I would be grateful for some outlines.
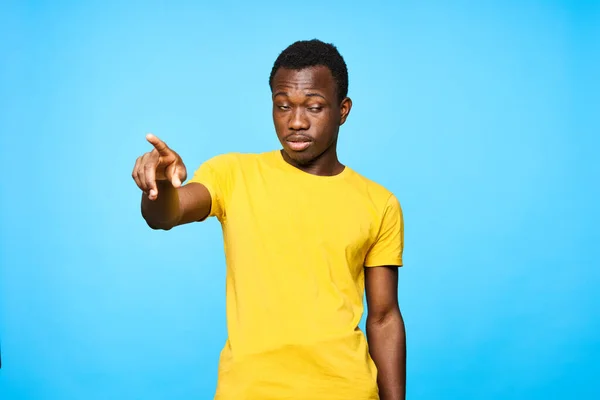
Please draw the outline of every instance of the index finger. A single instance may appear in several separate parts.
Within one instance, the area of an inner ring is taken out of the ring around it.
[[[146,139],[151,143],[161,156],[165,156],[170,155],[170,150],[168,146],[161,140],[159,138],[152,134],[146,134]]]

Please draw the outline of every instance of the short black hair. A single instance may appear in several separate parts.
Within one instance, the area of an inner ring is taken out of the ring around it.
[[[317,39],[298,41],[284,49],[277,58],[273,66],[269,79],[269,85],[272,90],[273,79],[278,69],[283,68],[298,70],[311,67],[320,66],[325,66],[331,71],[333,78],[337,85],[337,92],[340,103],[347,96],[348,90],[348,73],[346,64],[343,58],[337,49],[333,44],[323,42]]]

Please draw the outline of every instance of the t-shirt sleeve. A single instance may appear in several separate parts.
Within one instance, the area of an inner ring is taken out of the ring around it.
[[[231,158],[226,155],[221,155],[212,158],[205,162],[194,172],[193,177],[185,184],[195,183],[199,183],[205,186],[209,192],[211,197],[211,208],[208,217],[216,216],[222,222],[226,217],[227,202],[228,202],[231,185]]]
[[[365,267],[386,266],[384,265],[402,266],[402,257],[404,242],[404,224],[402,210],[399,202],[394,195],[390,195],[383,211],[382,217],[378,234],[375,241],[372,245],[367,254],[365,260]]]

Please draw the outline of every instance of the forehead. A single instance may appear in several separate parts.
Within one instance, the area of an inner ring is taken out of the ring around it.
[[[329,68],[322,66],[315,66],[298,70],[283,68],[279,68],[273,78],[273,92],[276,89],[287,89],[304,90],[308,89],[321,91],[327,94],[334,95],[336,91],[336,84]]]

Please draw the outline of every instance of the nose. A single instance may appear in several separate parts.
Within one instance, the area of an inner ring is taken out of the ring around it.
[[[304,130],[308,130],[310,126],[308,119],[305,112],[301,107],[297,107],[290,115],[290,119],[288,125],[290,130],[299,131]]]

